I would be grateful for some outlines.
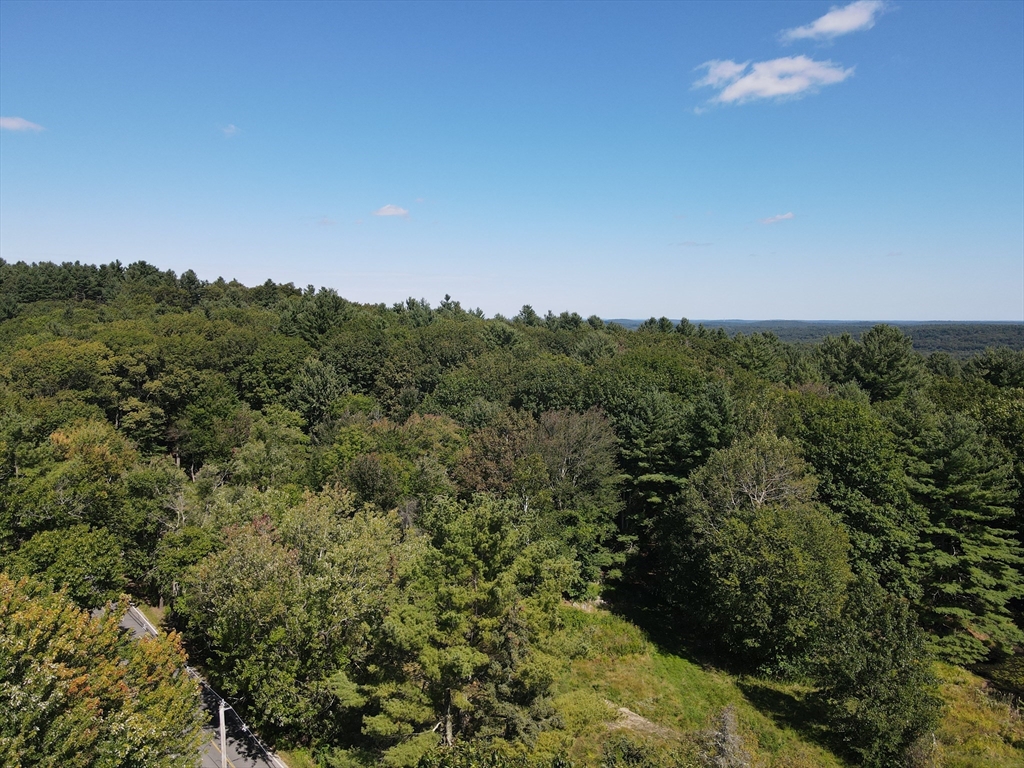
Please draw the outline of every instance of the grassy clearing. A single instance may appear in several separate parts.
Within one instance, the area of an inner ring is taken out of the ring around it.
[[[741,679],[655,648],[633,624],[603,611],[586,613],[566,608],[564,642],[577,645],[573,661],[556,686],[555,705],[564,727],[543,733],[537,743],[537,754],[567,756],[580,766],[599,765],[609,743],[626,736],[649,747],[654,752],[673,755],[669,764],[693,765],[704,739],[725,707],[734,707],[744,745],[759,766],[785,768],[839,768],[845,764],[823,747],[808,740],[812,727],[801,733],[789,721],[798,716],[804,691],[796,686]],[[626,708],[637,717],[622,716],[618,708]],[[760,710],[750,699],[759,698]]]
[[[581,767],[608,764],[607,751],[624,736],[649,747],[651,756],[645,765],[696,766],[701,745],[724,708],[733,706],[745,747],[759,768],[844,768],[848,763],[828,750],[828,735],[806,703],[807,686],[748,676],[738,677],[656,648],[635,625],[606,612],[585,612],[565,608],[564,651],[576,656],[557,683],[555,705],[564,727],[543,733],[537,743],[537,756],[565,756]],[[915,768],[1024,768],[1024,715],[1009,699],[979,677],[960,668],[939,664],[935,665],[946,706],[938,729],[917,748]],[[637,716],[624,718],[618,710],[621,706]]]
[[[162,630],[163,626],[163,620],[167,610],[152,606],[146,603],[139,602],[134,605],[150,622],[155,627]]]
[[[1001,690],[1014,695],[1024,701],[1024,656],[1014,656],[992,664],[979,665],[976,670]]]
[[[308,751],[301,749],[289,751],[281,750],[277,752],[278,757],[290,768],[318,768],[318,764]]]
[[[946,706],[943,717],[929,751],[931,762],[926,765],[944,768],[1021,768],[1024,764],[1024,718],[1020,709],[1012,704],[1010,697],[997,692],[981,678],[961,668],[937,664],[937,672]]]

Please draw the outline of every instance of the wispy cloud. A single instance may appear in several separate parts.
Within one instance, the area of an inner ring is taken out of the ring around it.
[[[336,221],[329,217],[323,215],[316,223],[320,226],[334,226],[336,223]]]
[[[854,68],[845,68],[830,61],[817,61],[802,55],[780,58],[753,64],[714,60],[706,62],[696,69],[707,69],[707,74],[694,83],[694,87],[710,86],[721,91],[710,101],[723,104],[740,104],[759,99],[777,99],[796,98],[806,94],[815,92],[822,86],[842,82],[854,73]]]
[[[0,117],[0,129],[12,131],[24,131],[39,132],[45,130],[43,126],[37,124],[20,117]]]
[[[387,204],[372,213],[376,216],[386,217],[393,216],[406,217],[410,214],[408,210],[392,204]]]
[[[685,241],[675,244],[678,246],[688,248],[697,248],[708,247],[713,245],[713,243],[707,242]]]
[[[795,218],[794,212],[786,212],[788,213],[771,216],[760,220],[760,223],[768,225],[774,224],[781,221],[793,219]]]
[[[750,62],[738,63],[728,60],[711,60],[701,65],[697,69],[706,68],[707,72],[705,76],[694,83],[694,87],[710,86],[717,88],[722,88],[740,78]]]
[[[234,124],[229,124],[221,129],[223,134],[227,138],[232,138],[236,136],[240,133],[240,129]]]
[[[827,40],[850,33],[869,29],[874,26],[876,17],[884,10],[886,4],[881,0],[854,0],[856,1],[842,7],[833,6],[829,12],[807,25],[783,31],[779,36],[784,43],[802,39]]]

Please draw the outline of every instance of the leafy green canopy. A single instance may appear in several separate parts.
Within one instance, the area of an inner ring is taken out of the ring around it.
[[[10,766],[37,766],[44,768],[191,768],[202,740],[198,684],[183,671],[186,659],[176,634],[136,640],[117,626],[128,602],[122,599],[120,611],[110,610],[99,619],[72,605],[63,593],[54,593],[27,578],[16,581],[0,571],[0,745],[0,763]]]
[[[835,738],[867,768],[885,768],[899,764],[910,745],[935,725],[941,706],[925,645],[925,639],[907,602],[888,593],[866,578],[860,577],[852,585],[839,622],[834,625],[819,648],[816,671],[819,688],[811,699],[820,707]]]
[[[674,513],[666,522],[667,532],[664,556],[672,581],[670,597],[701,626],[712,627],[734,656],[748,663],[778,668],[801,660],[838,614],[850,572],[847,562],[848,544],[846,533],[825,507],[813,500],[815,481],[789,441],[760,432],[713,453],[706,464],[691,476],[687,490],[678,500]]]

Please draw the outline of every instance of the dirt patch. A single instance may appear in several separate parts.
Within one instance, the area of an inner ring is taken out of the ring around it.
[[[565,600],[561,601],[563,605],[574,608],[586,613],[595,613],[603,608],[606,604],[604,600],[599,597],[592,600],[576,602]]]
[[[612,730],[627,730],[635,732],[649,734],[668,739],[678,739],[683,735],[673,729],[658,725],[646,718],[624,707],[618,707],[612,702],[605,700],[606,704],[617,713],[617,718],[613,721],[608,723],[607,727]]]

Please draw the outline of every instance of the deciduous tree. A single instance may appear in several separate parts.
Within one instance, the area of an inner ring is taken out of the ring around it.
[[[128,600],[121,600],[120,607],[97,619],[71,604],[66,597],[28,579],[16,581],[0,571],[0,731],[0,763],[10,766],[37,766],[41,768],[192,768],[196,763],[202,737],[198,685],[183,669],[186,659],[176,634],[136,640],[117,626]]]
[[[869,578],[861,576],[852,584],[841,615],[821,645],[815,669],[820,688],[811,699],[819,706],[831,731],[867,768],[888,768],[897,764],[909,746],[937,722],[941,705],[924,638],[907,601],[886,592]]]

